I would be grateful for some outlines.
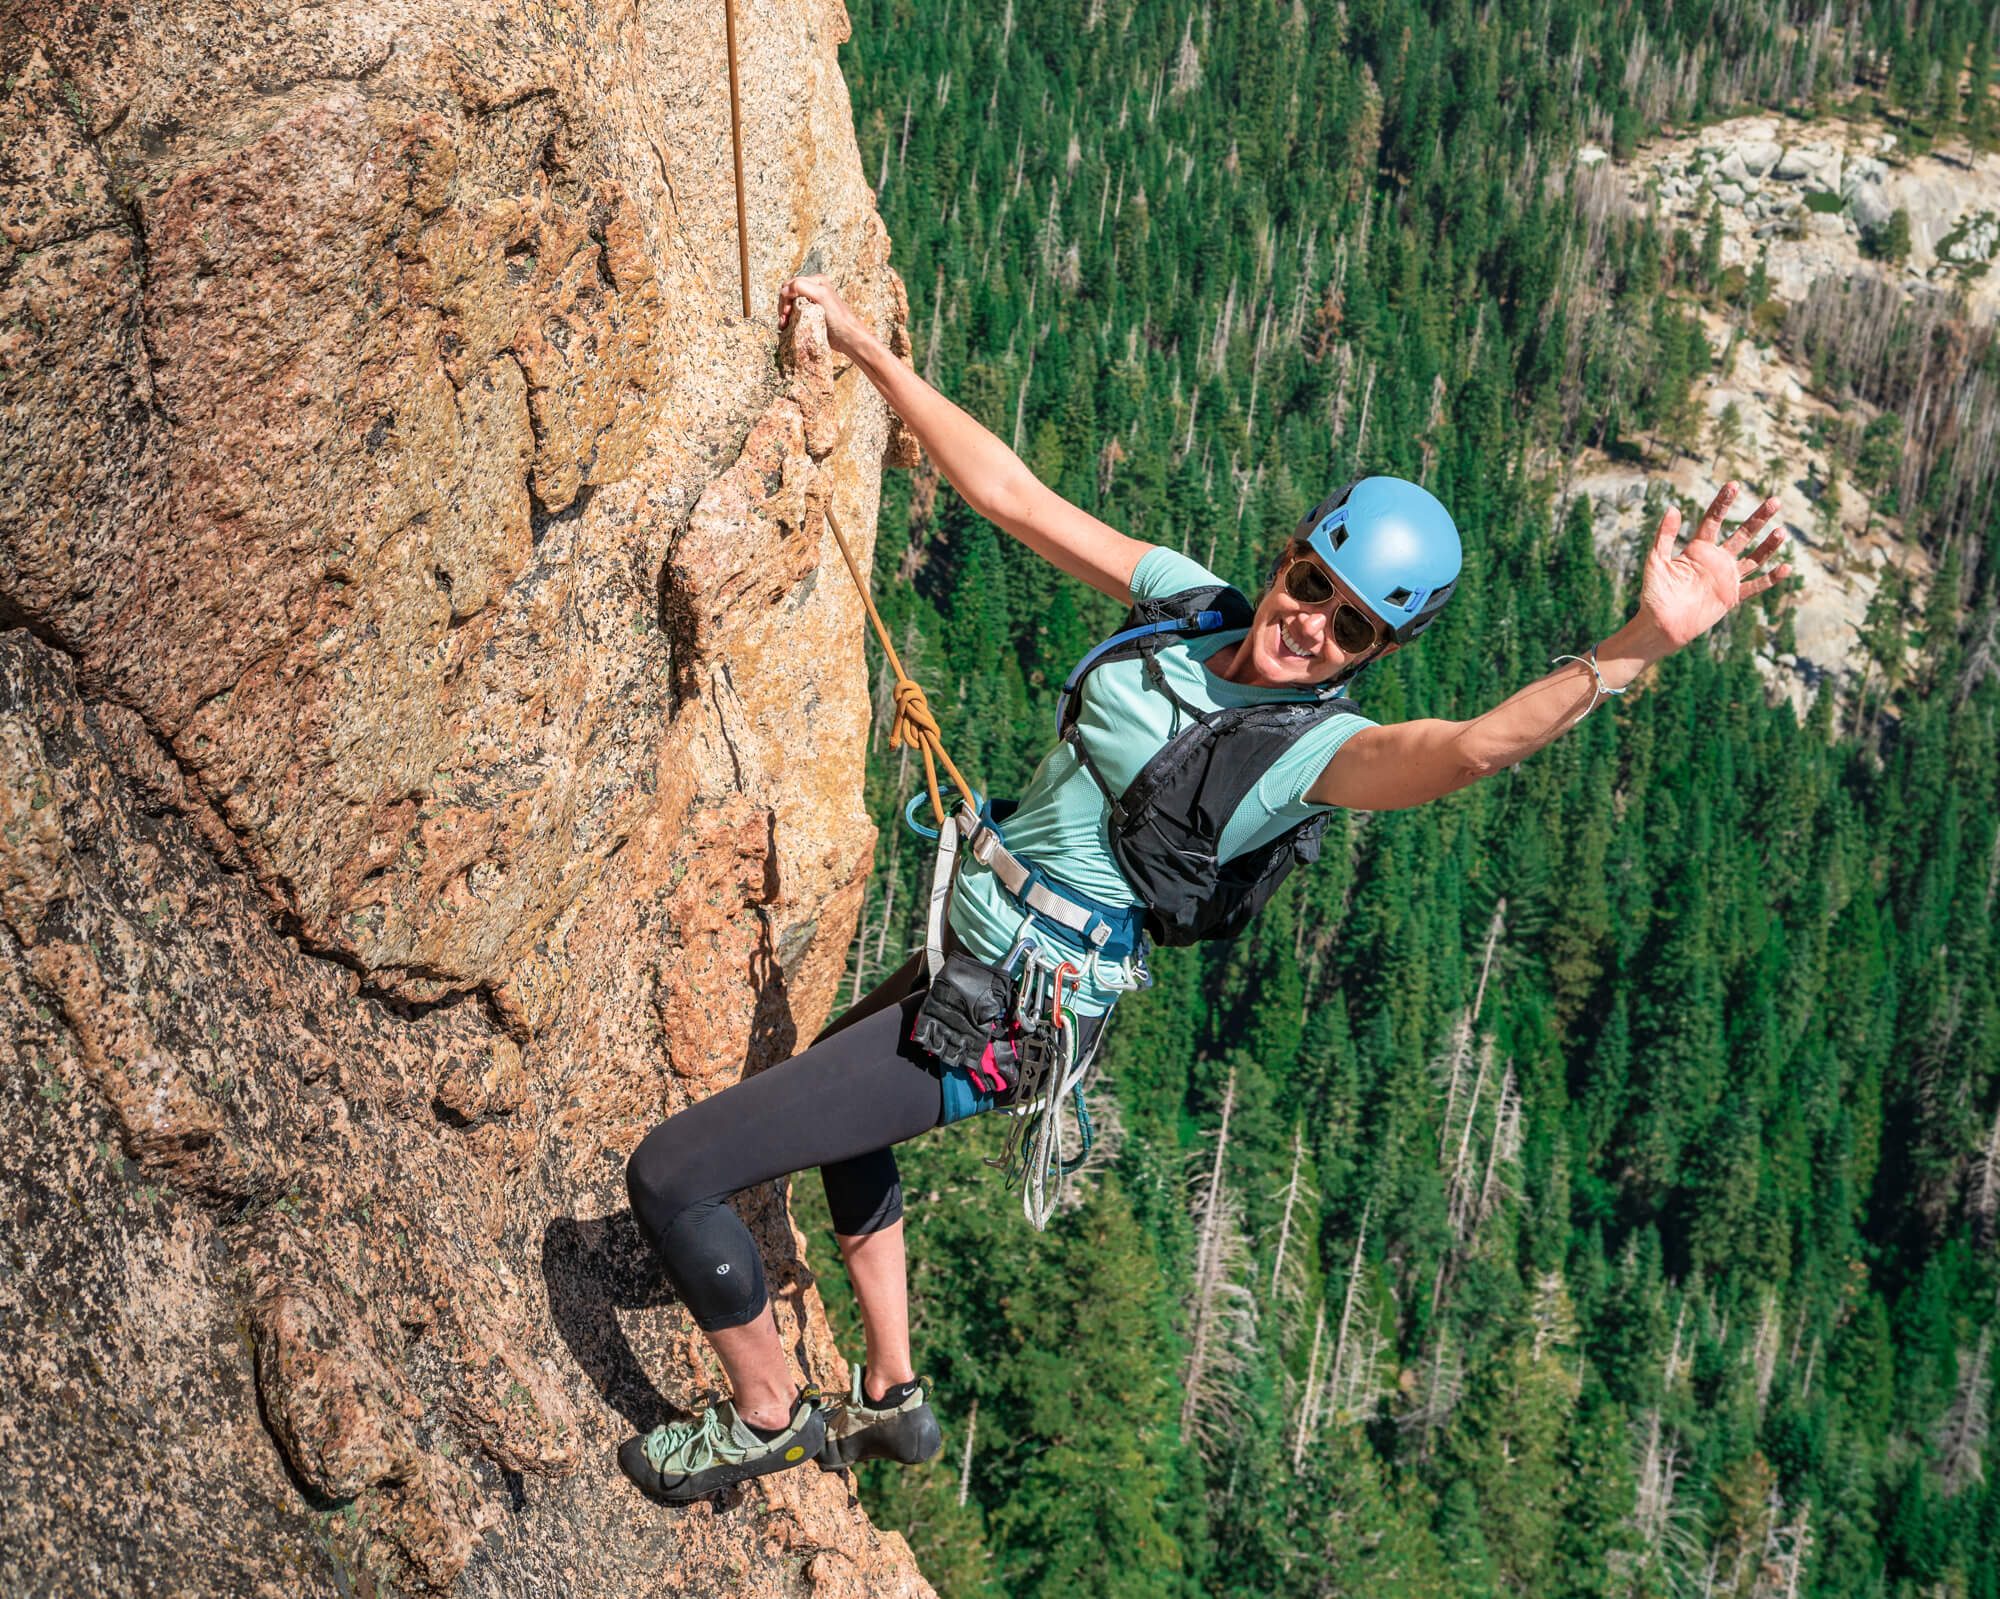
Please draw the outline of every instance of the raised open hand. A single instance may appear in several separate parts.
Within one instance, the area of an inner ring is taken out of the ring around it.
[[[1768,497],[1724,540],[1722,518],[1740,489],[1734,481],[1723,484],[1687,545],[1675,550],[1682,519],[1678,509],[1669,509],[1663,517],[1645,564],[1640,609],[1677,648],[1704,634],[1741,601],[1765,590],[1792,571],[1788,563],[1759,574],[1758,569],[1776,552],[1785,537],[1782,527],[1759,538],[1780,508],[1776,497]]]

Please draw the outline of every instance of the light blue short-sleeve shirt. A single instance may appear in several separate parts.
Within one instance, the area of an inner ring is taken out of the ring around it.
[[[1066,741],[1041,761],[1004,829],[1009,848],[1092,899],[1127,905],[1136,899],[1112,852],[1108,801]],[[1146,684],[1141,662],[1133,658],[1101,665],[1087,678],[1078,712],[1078,733],[1107,781],[1121,794],[1178,729],[1179,713],[1168,698]],[[1224,827],[1219,852],[1225,861],[1267,843],[1326,807],[1307,802],[1306,793],[1344,742],[1372,722],[1358,714],[1332,717],[1308,730],[1267,770]],[[1208,671],[1207,660],[1246,636],[1238,628],[1165,644],[1155,656],[1175,695],[1203,711],[1310,698],[1295,691],[1237,684]],[[1026,914],[987,868],[967,859],[960,869],[950,908],[951,927],[972,954],[992,964],[1003,959],[1026,924]],[[1223,580],[1180,552],[1156,546],[1143,555],[1130,582],[1134,599],[1152,599],[1219,583]],[[1086,977],[1075,998],[1079,1012],[1099,1013],[1109,1008],[1119,990]],[[1081,948],[1037,926],[1029,934],[1051,957],[1085,964]]]

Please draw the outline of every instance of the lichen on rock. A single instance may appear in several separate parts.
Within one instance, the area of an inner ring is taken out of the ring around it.
[[[866,710],[858,602],[826,534],[827,509],[866,547],[882,463],[909,457],[872,389],[829,353],[815,312],[779,347],[774,295],[789,272],[824,269],[905,355],[907,308],[859,162],[834,50],[848,28],[839,4],[743,17],[753,320],[740,315],[720,15],[664,0],[613,12],[504,3],[245,7],[196,0],[158,27],[144,14],[63,2],[26,13],[0,44],[0,400],[10,424],[0,475],[0,1182],[15,1222],[0,1286],[0,1362],[11,1485],[0,1489],[0,1564],[68,1592],[707,1591],[725,1569],[735,1591],[926,1592],[900,1539],[871,1529],[838,1478],[795,1472],[748,1490],[765,1516],[659,1511],[610,1469],[616,1443],[717,1383],[624,1211],[622,1158],[653,1121],[809,1039],[829,1010],[874,840],[860,800]],[[744,1204],[765,1248],[782,1332],[810,1376],[841,1370],[782,1201],[760,1194]]]

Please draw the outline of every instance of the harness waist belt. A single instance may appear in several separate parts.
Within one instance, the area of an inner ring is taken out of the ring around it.
[[[1078,902],[1050,887],[1046,875],[1008,850],[996,828],[983,816],[978,819],[966,841],[971,856],[989,868],[1015,899],[1039,916],[1074,934],[1080,942],[1104,954],[1119,956],[1130,953],[1138,941],[1138,907],[1095,907]]]

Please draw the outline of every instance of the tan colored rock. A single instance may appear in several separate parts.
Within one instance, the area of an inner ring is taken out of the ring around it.
[[[267,1421],[292,1467],[313,1491],[327,1498],[351,1498],[372,1486],[406,1475],[418,1451],[411,1423],[422,1413],[419,1401],[375,1347],[364,1322],[343,1306],[336,1309],[311,1288],[275,1291],[253,1308],[259,1390]]]
[[[160,14],[57,1],[0,28],[0,385],[0,1186],[14,1255],[0,1278],[0,1563],[34,1591],[227,1593],[661,1591],[928,1593],[901,1539],[873,1531],[838,1478],[794,1472],[678,1514],[652,1507],[615,1474],[616,1443],[712,1390],[718,1377],[625,1212],[622,1159],[657,1119],[809,1040],[831,1009],[874,840],[860,801],[866,702],[858,602],[827,531],[829,509],[867,557],[883,460],[911,458],[870,386],[829,353],[816,312],[779,348],[774,299],[786,274],[825,270],[905,356],[907,304],[861,172],[835,50],[848,28],[838,3],[743,15],[752,320],[740,316],[720,14],[684,0],[611,8],[343,0],[313,8],[191,0]],[[779,1188],[738,1201],[765,1248],[782,1333],[822,1383],[843,1371]]]

